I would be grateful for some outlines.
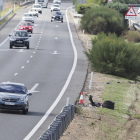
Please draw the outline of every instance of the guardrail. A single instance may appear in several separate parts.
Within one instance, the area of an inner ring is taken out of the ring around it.
[[[0,18],[0,22],[1,21],[11,14],[13,11],[13,9],[9,10],[9,12],[7,14]]]
[[[19,5],[21,7],[32,3],[36,1],[35,0],[31,1],[25,2]]]
[[[73,105],[67,105],[69,106],[65,106],[62,110],[60,114],[54,119],[53,123],[49,126],[47,132],[46,130],[38,140],[59,140],[60,136],[62,135],[64,131],[68,126],[70,122],[71,122],[74,117],[75,111],[75,106]]]
[[[140,7],[140,4],[125,4],[129,7],[131,6],[136,7]]]

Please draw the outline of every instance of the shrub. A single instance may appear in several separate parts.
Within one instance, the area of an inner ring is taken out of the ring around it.
[[[128,27],[125,25],[124,18],[119,12],[113,9],[108,8],[104,7],[96,7],[94,8],[93,8],[89,10],[85,13],[81,19],[81,29],[85,30],[87,32],[92,34],[96,34],[101,32],[110,33],[108,32],[112,33],[116,33],[117,35],[121,35],[123,31]]]
[[[140,33],[137,31],[126,31],[125,34],[125,38],[130,42],[136,42],[134,43],[140,42]]]
[[[87,10],[91,8],[91,5],[86,3],[87,4],[78,4],[76,8],[77,13],[82,14],[84,14]]]
[[[138,74],[139,74],[140,64],[140,46],[125,42],[123,37],[118,37],[114,34],[108,34],[108,36],[103,33],[100,33],[97,38],[93,39],[92,42],[92,49],[87,52],[86,53],[87,56],[91,63],[92,68],[93,68],[97,71],[103,73],[130,78],[131,78],[135,79]]]
[[[126,4],[116,2],[112,2],[110,3],[109,3],[105,5],[107,8],[111,8],[117,10],[118,11],[125,16],[125,15],[127,12],[129,8]]]

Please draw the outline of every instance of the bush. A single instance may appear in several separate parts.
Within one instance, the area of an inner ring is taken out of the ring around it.
[[[134,43],[140,42],[140,33],[137,31],[126,31],[125,34],[125,38],[130,42],[136,42]]]
[[[108,36],[103,33],[100,33],[97,38],[92,40],[92,49],[87,52],[86,53],[87,56],[91,63],[92,68],[93,68],[97,71],[103,73],[110,74],[118,76],[120,76],[128,78],[135,79],[139,73],[140,65],[140,46],[125,42],[123,37],[118,37],[114,34],[108,34]]]
[[[109,3],[105,5],[107,8],[111,8],[117,10],[118,11],[125,16],[125,15],[127,12],[129,8],[126,4],[115,2],[117,3],[112,2],[110,3]]]
[[[112,33],[116,33],[117,35],[121,35],[123,31],[128,27],[125,25],[124,18],[119,12],[113,9],[108,8],[104,7],[95,7],[97,8],[93,8],[89,10],[85,13],[81,19],[81,29],[82,29],[89,33],[93,34],[97,34],[101,32],[110,33],[108,32]]]
[[[133,4],[140,4],[140,1],[138,0],[119,0],[120,3]],[[118,0],[113,0],[113,2],[118,2]]]
[[[91,4],[86,4],[88,3],[84,4],[78,4],[76,8],[77,13],[82,14],[84,14],[87,10],[91,8]]]

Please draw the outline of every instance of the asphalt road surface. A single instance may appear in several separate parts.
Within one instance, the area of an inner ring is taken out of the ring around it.
[[[83,53],[83,49],[81,43],[78,38],[75,32],[74,26],[70,18],[70,25],[72,32],[74,41],[78,54],[78,58],[76,68],[70,83],[64,94],[59,102],[54,109],[50,106],[59,98],[57,98],[64,86],[67,81],[73,65],[75,57],[74,53],[67,24],[66,15],[65,10],[73,4],[69,3],[61,3],[61,10],[64,14],[64,23],[58,22],[51,22],[51,12],[50,8],[51,4],[49,4],[48,8],[43,8],[43,14],[40,14],[38,18],[35,16],[35,21],[33,33],[30,39],[30,49],[28,50],[25,48],[17,48],[9,49],[9,40],[8,36],[18,25],[20,21],[23,14],[29,11],[30,6],[20,9],[17,13],[5,26],[0,32],[0,82],[4,82],[8,81],[13,82],[24,83],[27,87],[33,94],[30,98],[29,107],[29,111],[26,116],[21,113],[23,112],[14,111],[0,110],[0,140],[24,140],[30,139],[34,140],[38,139],[41,134],[46,130],[48,126],[59,113],[66,102],[66,98],[70,96],[70,103],[74,103],[82,88],[86,74],[87,66],[88,64],[85,56]],[[39,122],[42,118],[47,111],[51,108],[54,111],[50,111],[49,115],[41,126]]]

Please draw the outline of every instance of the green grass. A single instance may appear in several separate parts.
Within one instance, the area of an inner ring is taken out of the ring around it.
[[[89,35],[87,36],[91,39],[94,39],[98,36],[96,35]]]
[[[124,79],[119,79],[115,77],[113,78],[112,76],[112,80],[108,81],[111,84],[106,84],[104,88],[103,93],[100,97],[101,97],[103,101],[108,100],[115,102],[115,109],[113,110],[105,108],[99,108],[97,109],[97,113],[101,115],[106,116],[109,121],[102,121],[100,125],[100,129],[104,134],[105,135],[107,134],[106,138],[112,140],[118,140],[118,137],[122,130],[127,120],[125,116],[130,115],[134,120],[135,118],[140,119],[140,114],[135,114],[135,112],[133,111],[136,110],[140,110],[139,107],[139,102],[136,101],[139,101],[139,93],[140,85],[138,84],[132,84],[128,83],[128,80]],[[112,121],[112,125],[114,123],[114,127],[113,125],[110,126],[110,122]],[[134,107],[134,110],[133,110],[129,109],[132,108]],[[119,81],[122,83],[117,83]],[[98,139],[100,139],[99,137]]]

